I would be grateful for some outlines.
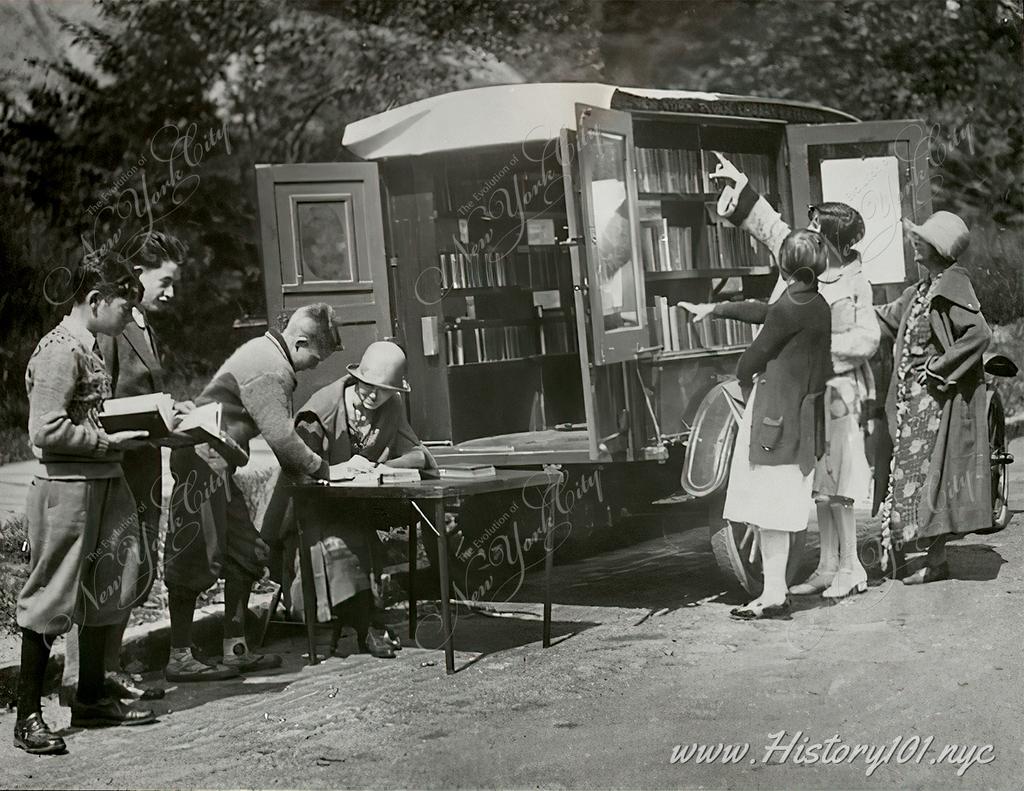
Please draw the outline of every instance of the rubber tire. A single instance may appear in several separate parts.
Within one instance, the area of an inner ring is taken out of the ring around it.
[[[992,476],[992,524],[990,528],[975,532],[984,535],[995,533],[1005,529],[1011,520],[1012,514],[1009,507],[1009,476],[1005,465],[997,465],[993,464],[991,468]],[[989,390],[987,410],[988,433],[990,454],[994,454],[997,450],[1005,450],[1005,414],[1001,399],[997,392]]]
[[[721,510],[724,500],[720,499],[709,506],[709,528],[711,548],[720,571],[729,581],[737,584],[750,595],[756,597],[762,592],[763,586],[759,565],[753,566],[746,561],[745,554],[741,555],[735,533],[738,527],[721,517]],[[806,529],[790,534],[790,550],[786,573],[787,585],[791,586],[797,583],[803,559],[806,540]]]

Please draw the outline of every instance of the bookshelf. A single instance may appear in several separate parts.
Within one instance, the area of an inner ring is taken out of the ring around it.
[[[777,207],[781,202],[781,133],[770,128],[733,127],[694,122],[690,119],[634,117],[633,127],[639,218],[639,240],[647,294],[647,316],[651,331],[651,344],[662,347],[658,360],[684,359],[740,350],[752,340],[751,326],[719,319],[693,324],[684,310],[675,306],[680,301],[700,302],[764,296],[775,279],[769,252],[744,231],[731,226],[717,214],[718,185],[709,177],[718,165],[714,152],[719,151],[749,177],[751,185]]]
[[[408,239],[407,251],[419,267],[397,266],[394,273],[404,300],[406,339],[412,349],[421,343],[434,354],[410,355],[410,382],[418,375],[429,384],[427,398],[413,401],[414,421],[424,440],[458,442],[478,437],[553,428],[554,422],[584,421],[583,390],[579,362],[562,168],[550,146],[528,144],[435,158],[428,176],[416,184],[417,171],[407,172],[400,214],[392,211],[393,228]]]

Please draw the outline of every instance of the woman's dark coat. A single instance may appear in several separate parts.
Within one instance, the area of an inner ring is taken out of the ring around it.
[[[944,392],[933,386],[929,389],[942,405],[941,421],[926,483],[921,489],[918,511],[919,537],[970,532],[989,527],[992,519],[990,454],[988,438],[986,393],[982,356],[991,339],[991,332],[981,312],[981,306],[966,270],[954,264],[942,274],[930,305],[929,319],[935,340],[943,352],[929,361],[928,368]],[[894,360],[897,366],[903,352],[907,315],[917,286],[910,286],[895,302],[875,307],[883,330],[895,339]],[[896,429],[898,376],[894,372],[887,395],[886,412],[890,436],[895,443]],[[891,454],[877,461],[875,474],[879,479],[876,491],[886,492],[890,467]]]

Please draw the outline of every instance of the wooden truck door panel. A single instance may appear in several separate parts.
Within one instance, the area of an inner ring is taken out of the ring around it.
[[[851,205],[861,213],[866,225],[865,239],[856,247],[861,253],[865,274],[876,288],[877,296],[888,300],[897,297],[904,283],[918,280],[909,243],[902,232],[901,219],[906,217],[920,224],[931,212],[927,127],[921,121],[898,120],[874,122],[786,126],[789,157],[793,216],[798,227],[807,223],[808,205],[828,201],[839,201]]]
[[[584,226],[582,235],[586,253],[586,287],[591,316],[594,364],[600,366],[635,360],[637,349],[649,346],[644,275],[639,254],[637,209],[632,120],[630,114],[577,104],[576,108],[580,193]]]
[[[325,302],[333,306],[341,322],[342,350],[321,363],[315,370],[301,373],[294,401],[299,406],[315,389],[344,375],[347,363],[358,361],[366,345],[391,335],[387,273],[377,164],[371,163],[327,163],[323,164],[257,165],[257,180],[264,275],[269,325],[277,327],[280,317],[312,302]]]

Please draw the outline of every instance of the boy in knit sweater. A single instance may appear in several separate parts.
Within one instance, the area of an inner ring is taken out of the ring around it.
[[[217,680],[280,666],[280,656],[250,654],[244,636],[245,615],[253,582],[261,577],[269,549],[260,538],[233,475],[235,469],[205,445],[173,450],[170,464],[175,482],[171,503],[171,517],[164,555],[171,624],[171,653],[164,677],[175,682]],[[247,452],[252,438],[261,433],[275,454],[284,474],[327,479],[331,469],[294,431],[291,396],[297,384],[296,372],[315,368],[320,361],[341,348],[332,307],[319,303],[296,310],[281,333],[274,329],[244,344],[227,359],[195,402],[198,407],[211,402],[221,403],[225,431]],[[196,658],[191,651],[191,628],[197,595],[210,587],[219,578],[225,579],[224,663],[213,665]]]
[[[67,749],[62,738],[52,733],[41,716],[41,695],[50,648],[56,637],[78,624],[81,650],[80,677],[70,723],[76,727],[143,724],[155,720],[153,711],[135,709],[104,695],[104,659],[109,639],[119,636],[118,627],[127,612],[137,604],[146,581],[140,579],[139,549],[140,535],[135,502],[121,469],[122,451],[138,447],[146,432],[129,431],[107,434],[96,418],[104,400],[110,396],[110,380],[98,351],[96,334],[116,335],[123,331],[139,296],[139,283],[125,263],[115,256],[93,256],[79,267],[71,311],[38,344],[27,366],[26,385],[29,401],[29,436],[40,465],[29,487],[26,509],[30,555],[29,575],[18,597],[17,621],[23,635],[14,745],[33,754],[61,753]]]

